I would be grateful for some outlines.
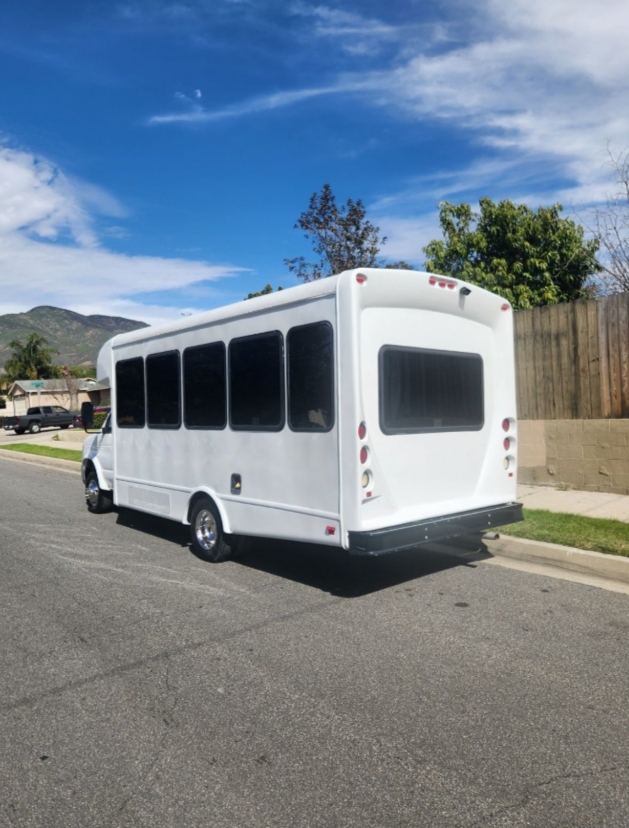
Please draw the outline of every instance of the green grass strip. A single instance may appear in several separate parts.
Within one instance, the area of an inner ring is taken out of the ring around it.
[[[0,445],[0,449],[8,451],[12,451],[34,455],[74,461],[80,463],[82,459],[82,451],[76,450],[24,443],[17,443],[9,445]]]
[[[525,521],[503,527],[504,534],[538,541],[547,542],[614,555],[629,557],[629,523],[617,520],[594,518],[584,516],[540,510],[524,509]]]

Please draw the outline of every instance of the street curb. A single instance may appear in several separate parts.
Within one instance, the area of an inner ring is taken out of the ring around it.
[[[81,464],[75,461],[66,460],[41,456],[27,454],[14,451],[4,450],[0,449],[0,458],[42,466],[55,468],[69,472],[80,474],[81,470]]]
[[[629,558],[525,539],[517,538],[501,534],[497,540],[486,539],[483,541],[488,551],[495,556],[508,557],[535,563],[541,563],[607,579],[629,583]]]

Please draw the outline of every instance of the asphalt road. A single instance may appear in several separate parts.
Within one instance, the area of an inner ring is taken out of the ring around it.
[[[215,828],[381,828],[447,826],[600,828],[629,825],[629,597],[625,595],[428,550],[374,560],[348,561],[326,550],[276,542],[250,543],[240,561],[217,565],[204,564],[189,551],[185,527],[127,512],[93,517],[84,509],[79,476],[0,458],[0,825],[62,828],[200,826]]]

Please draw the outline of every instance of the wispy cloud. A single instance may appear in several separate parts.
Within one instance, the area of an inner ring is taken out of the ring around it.
[[[36,305],[51,304],[86,311],[125,314],[150,321],[159,321],[177,314],[179,310],[141,301],[143,293],[184,288],[188,285],[206,284],[238,274],[242,269],[227,265],[212,265],[202,261],[121,254],[109,250],[101,244],[95,229],[92,210],[111,215],[127,214],[122,205],[106,191],[83,182],[76,183],[47,159],[24,150],[0,146],[0,298],[0,313],[27,309]],[[111,225],[104,235],[125,238],[125,228]]]
[[[386,43],[399,40],[404,32],[403,28],[394,26],[374,18],[367,18],[359,14],[341,9],[320,5],[314,6],[303,3],[296,3],[291,8],[291,13],[314,21],[308,30],[309,36],[332,39],[343,49],[351,54],[364,54],[370,52],[379,52]]]
[[[215,110],[207,109],[190,101],[191,106],[185,112],[176,112],[153,116],[147,120],[148,125],[156,125],[177,123],[184,124],[198,124],[233,119],[296,105],[305,101],[326,96],[355,93],[364,93],[381,87],[378,75],[350,77],[340,79],[332,85],[277,92],[252,98],[245,101]]]

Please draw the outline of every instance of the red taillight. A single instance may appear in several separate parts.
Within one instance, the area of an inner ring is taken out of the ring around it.
[[[329,535],[335,535],[336,529],[336,527],[332,526],[326,526],[326,534]]]
[[[361,422],[358,428],[358,433],[359,439],[363,440],[366,436],[367,430],[366,423],[362,422]]]
[[[505,432],[509,430],[510,426],[510,422],[509,419],[505,418],[502,422],[502,428]]]
[[[367,277],[363,274],[357,274],[356,279],[357,283],[358,283],[362,285],[363,284],[367,281]]]
[[[360,460],[361,464],[365,464],[367,461],[369,456],[369,452],[368,447],[364,446],[361,448],[360,455]]]
[[[511,442],[509,438],[508,437],[504,439],[503,444],[505,451],[508,451],[510,448]]]
[[[429,280],[429,284],[433,286],[437,284],[437,280],[433,278],[430,278]]]
[[[506,311],[510,310],[510,305],[506,303],[502,305],[501,308],[502,311]]]

